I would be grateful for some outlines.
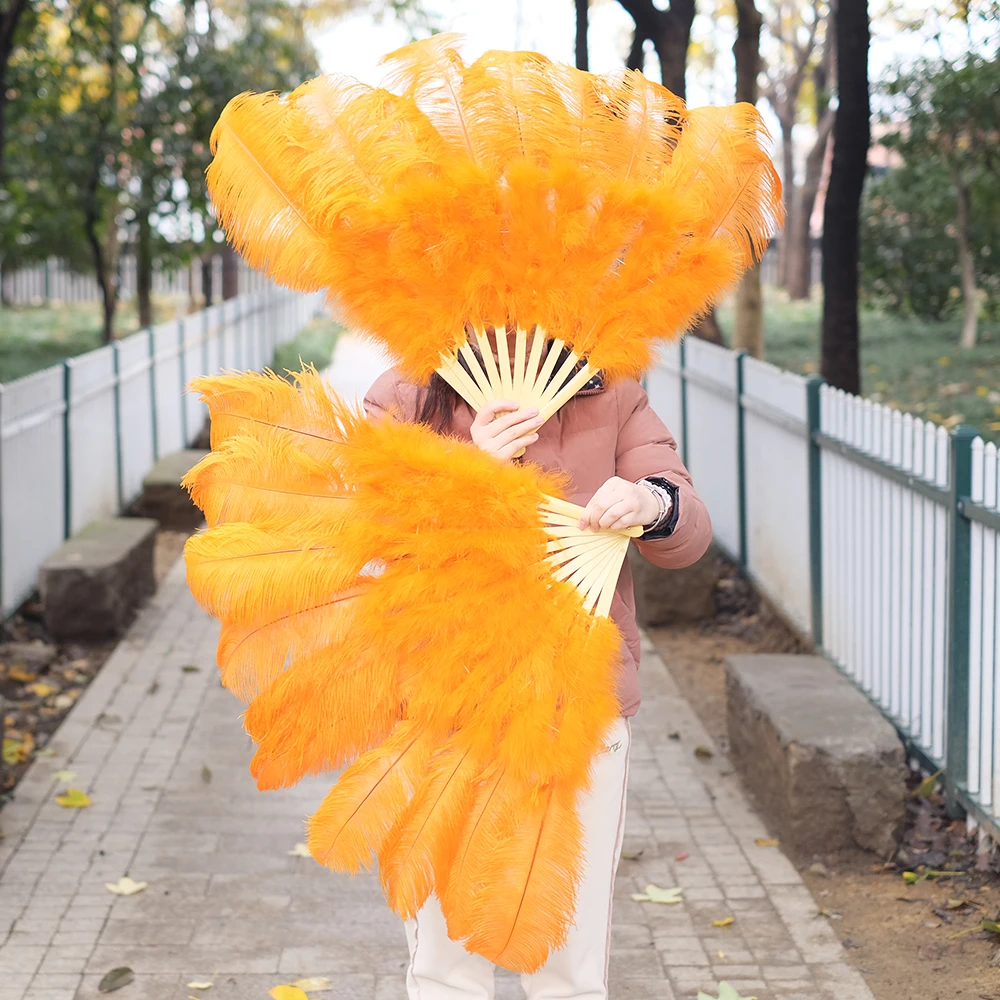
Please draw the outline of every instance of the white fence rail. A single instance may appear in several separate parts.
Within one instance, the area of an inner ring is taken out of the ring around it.
[[[713,345],[691,340],[664,349],[646,384],[652,404],[678,438],[682,454],[712,515],[717,542],[740,564],[786,619],[858,685],[897,727],[911,749],[933,768],[944,768],[950,801],[962,803],[995,830],[1000,829],[1000,628],[1000,464],[994,444],[986,444],[969,428],[945,429]]]
[[[199,433],[206,419],[203,404],[183,390],[189,379],[224,368],[259,369],[271,363],[277,346],[292,339],[321,308],[321,295],[305,296],[268,286],[152,328],[0,387],[0,608],[7,615],[34,590],[39,566],[67,538],[95,519],[116,514],[140,494],[143,478],[160,456],[189,445]]]
[[[101,292],[94,275],[77,273],[59,258],[50,258],[44,262],[4,274],[2,278],[3,302],[13,306],[40,305],[51,302],[58,303],[100,302]],[[157,295],[200,299],[204,293],[202,263],[197,262],[171,269],[157,266],[152,275],[152,292]],[[119,299],[124,300],[135,298],[137,291],[137,265],[134,256],[125,256],[120,259],[117,275]],[[267,279],[258,272],[251,270],[240,258],[236,262],[239,295],[259,290],[267,286]],[[214,253],[208,260],[211,271],[212,290],[217,298],[222,288],[222,256]]]

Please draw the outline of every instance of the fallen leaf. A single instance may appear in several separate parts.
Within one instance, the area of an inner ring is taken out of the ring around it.
[[[124,896],[131,896],[143,891],[148,887],[148,883],[144,882],[137,882],[128,876],[124,876],[115,883],[106,883],[105,886],[108,891],[114,894]]]
[[[668,734],[668,738],[671,740],[677,741],[681,739],[680,733],[676,731],[673,731]]]
[[[843,919],[842,915],[826,908],[819,908],[816,914],[817,918],[824,917],[828,919]]]
[[[211,769],[206,765],[201,768],[201,778],[203,782],[207,784],[211,783],[213,775]]]
[[[707,760],[714,757],[714,752],[709,748],[703,745],[699,745],[695,747],[693,752],[695,757],[702,760]]]
[[[915,796],[926,799],[931,797],[934,793],[937,787],[939,778],[943,771],[939,770],[923,780],[914,792]]]
[[[55,801],[61,806],[67,808],[82,808],[90,806],[92,802],[91,798],[82,790],[68,787],[64,793],[55,797]]]
[[[725,954],[722,950],[717,950],[717,958],[721,960],[725,959],[726,955]]]
[[[842,941],[842,947],[846,949],[858,949],[862,946],[850,938],[847,938]]]
[[[307,991],[322,992],[332,989],[332,983],[330,979],[325,977],[311,977],[298,980],[289,985],[302,990]]]
[[[58,688],[43,682],[37,682],[32,684],[28,685],[27,689],[37,697],[41,698],[45,698],[58,692]]]
[[[832,877],[832,874],[826,866],[820,862],[816,862],[809,866],[808,871],[813,874],[823,877],[828,878]]]
[[[632,900],[642,902],[649,902],[668,905],[683,903],[683,889],[679,887],[664,889],[652,884],[648,884],[643,893],[632,893]]]
[[[7,673],[8,678],[22,684],[28,684],[37,680],[37,674],[27,670],[19,666],[14,666]]]
[[[2,745],[2,758],[3,762],[10,765],[17,764],[22,762],[22,753],[20,740],[9,737],[4,737]]]
[[[280,985],[269,991],[269,996],[276,1000],[309,1000],[307,994],[301,989],[292,985]]]
[[[757,997],[744,997],[733,987],[728,982],[723,982],[719,984],[719,993],[718,998],[714,998],[707,994],[700,991],[697,996],[697,1000],[757,1000]]]
[[[134,972],[128,967],[124,966],[114,968],[104,975],[98,985],[98,990],[105,993],[115,991],[127,985],[131,984],[134,980]]]
[[[65,710],[71,707],[78,698],[79,692],[69,692],[58,695],[53,701],[53,706],[58,709]]]
[[[287,852],[289,856],[298,857],[311,857],[311,856],[308,846],[304,843],[297,843],[293,848],[293,849]]]
[[[58,752],[55,750],[50,748],[46,748],[38,751],[37,750],[36,757],[41,758],[49,758],[58,756]]]
[[[621,853],[621,858],[630,861],[637,861],[644,853],[644,847],[636,850],[623,850]]]
[[[980,929],[996,934],[1000,934],[1000,923],[991,920],[983,919],[980,924]]]
[[[52,776],[55,781],[62,783],[68,783],[76,779],[78,776],[77,772],[70,770],[61,770],[54,772]]]
[[[718,928],[723,928],[731,926],[735,922],[735,918],[731,916],[717,920],[712,921],[712,926]]]
[[[213,986],[213,982],[209,981],[194,981],[186,984],[187,988],[198,990],[207,990]]]
[[[758,847],[767,848],[776,847],[780,846],[780,840],[776,838],[757,838],[754,842]]]
[[[200,672],[200,667],[192,664],[186,664],[181,667],[182,673],[195,673]]]
[[[688,852],[683,851],[675,856],[674,861],[681,862],[687,859],[689,856]]]

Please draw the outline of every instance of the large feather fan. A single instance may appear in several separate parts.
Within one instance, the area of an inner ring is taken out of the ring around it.
[[[597,76],[554,63],[536,53],[494,51],[465,66],[454,35],[443,33],[388,55],[385,87],[375,88],[330,75],[306,83],[288,96],[242,94],[228,104],[214,131],[208,180],[214,203],[230,238],[251,264],[297,290],[329,289],[348,323],[382,340],[416,382],[438,370],[476,409],[488,399],[511,396],[550,415],[600,369],[610,378],[637,376],[649,366],[654,340],[678,334],[721,298],[763,251],[782,219],[780,183],[767,153],[769,138],[757,109],[748,104],[694,109],[636,71]]]
[[[347,767],[310,822],[308,842],[315,859],[339,871],[355,872],[377,861],[388,903],[404,918],[415,914],[432,891],[440,898],[451,935],[503,967],[532,972],[564,938],[573,915],[582,844],[575,799],[588,785],[590,764],[619,710],[615,690],[621,636],[604,612],[630,537],[618,532],[581,532],[574,526],[581,510],[559,498],[561,478],[533,467],[502,464],[473,446],[400,421],[371,421],[333,396],[314,371],[305,371],[295,386],[273,375],[224,375],[195,381],[212,415],[212,451],[184,480],[210,527],[186,544],[188,580],[196,600],[223,623],[217,658],[224,684],[248,703],[244,726],[258,746],[250,768],[262,790],[288,786],[309,775]]]

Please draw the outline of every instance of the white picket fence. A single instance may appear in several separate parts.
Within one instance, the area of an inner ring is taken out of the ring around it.
[[[40,565],[68,537],[93,520],[122,510],[141,493],[143,478],[161,456],[189,445],[201,430],[207,414],[201,402],[183,390],[189,379],[225,368],[258,369],[271,364],[277,345],[290,341],[321,308],[322,295],[302,295],[269,286],[138,333],[0,387],[0,606],[6,616],[34,590]]]
[[[3,274],[3,301],[14,306],[38,306],[50,303],[100,302],[102,293],[94,276],[73,271],[64,260],[51,258],[44,262]],[[195,261],[188,265],[171,269],[157,266],[153,273],[152,290],[155,295],[172,298],[199,299],[203,296],[201,261]],[[137,286],[137,265],[134,256],[126,255],[120,259],[117,276],[119,300],[126,301],[135,297]],[[267,279],[238,259],[237,268],[239,295],[261,290],[267,285]],[[222,256],[213,253],[210,259],[214,297],[220,297],[222,288]]]
[[[932,768],[945,770],[948,794],[996,830],[1000,822],[1000,685],[996,676],[1000,660],[1000,475],[996,449],[967,428],[945,429],[711,344],[691,339],[664,349],[646,384],[653,405],[678,438],[682,454],[712,515],[716,539],[741,565],[791,626],[814,642],[895,724],[911,750]]]

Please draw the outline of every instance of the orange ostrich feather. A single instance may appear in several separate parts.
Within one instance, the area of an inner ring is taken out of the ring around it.
[[[438,369],[474,406],[503,395],[531,402],[545,342],[572,349],[556,389],[575,371],[576,379],[544,411],[547,415],[599,369],[610,378],[639,376],[649,366],[655,340],[678,334],[717,302],[760,255],[782,220],[780,183],[768,155],[769,136],[754,106],[693,108],[633,70],[597,77],[525,52],[488,52],[468,66],[461,60],[457,36],[443,33],[388,55],[388,76],[382,89],[331,75],[307,82],[287,97],[244,94],[229,103],[213,133],[209,188],[230,238],[253,265],[298,290],[328,288],[347,323],[381,340],[418,383]],[[470,336],[486,369],[493,364],[489,330],[516,331],[515,358],[507,359],[504,337],[496,338],[500,371],[482,371],[469,351]]]
[[[251,768],[260,789],[287,787],[307,775],[346,768],[309,823],[309,847],[315,858],[336,871],[356,872],[377,863],[387,901],[398,914],[411,917],[434,891],[440,898],[451,935],[492,960],[515,970],[534,971],[563,940],[572,918],[582,847],[575,797],[588,786],[590,765],[619,710],[614,688],[621,636],[608,618],[591,614],[573,578],[559,579],[551,551],[558,546],[560,477],[531,466],[504,464],[469,444],[403,422],[370,420],[332,395],[314,371],[304,371],[294,385],[271,374],[223,375],[194,382],[212,413],[212,451],[184,480],[210,525],[185,547],[189,585],[199,603],[223,622],[217,658],[224,684],[248,703],[243,723],[257,745]]]

